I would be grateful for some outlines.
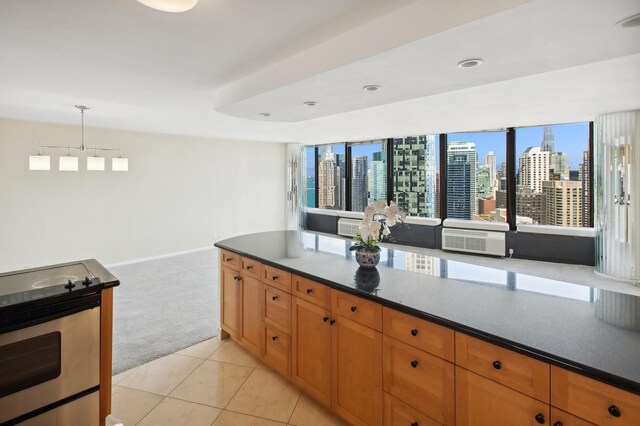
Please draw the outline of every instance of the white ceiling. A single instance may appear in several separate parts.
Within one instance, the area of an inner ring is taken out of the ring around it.
[[[622,29],[615,23],[640,11],[640,0],[202,0],[189,13],[173,14],[154,11],[133,0],[0,1],[0,117],[78,124],[79,116],[73,105],[82,103],[91,106],[84,122],[89,126],[237,139],[318,143],[379,138],[431,132],[460,131],[587,120],[603,112],[640,108],[640,27]],[[481,57],[485,63],[477,69],[458,70],[456,62],[471,57]],[[366,84],[380,84],[383,89],[370,93],[360,90]],[[316,108],[303,107],[303,101],[319,101]],[[272,113],[268,118],[259,116],[260,111]]]

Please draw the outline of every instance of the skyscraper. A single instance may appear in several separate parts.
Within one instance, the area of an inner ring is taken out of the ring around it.
[[[387,200],[387,185],[386,176],[387,172],[385,152],[373,152],[373,159],[369,171],[369,202],[373,202],[379,200]]]
[[[351,196],[352,202],[352,206],[351,210],[359,212],[364,210],[364,209],[368,204],[368,156],[357,156],[352,158],[352,173],[351,185],[352,191]]]
[[[331,151],[326,157],[319,162],[318,169],[318,207],[325,209],[333,209],[336,204],[336,184],[335,180],[336,174],[336,164]]]
[[[560,175],[560,180],[569,180],[570,176],[570,168],[569,163],[568,156],[566,152],[552,152],[550,157],[550,161],[549,168]]]
[[[553,131],[552,127],[548,126],[545,126],[543,132],[543,139],[540,146],[541,150],[547,152],[554,152],[554,138]]]
[[[435,161],[436,135],[423,135],[394,139],[393,143],[394,192],[399,208],[410,216],[435,217],[435,180],[436,166]]]
[[[591,224],[591,202],[590,198],[591,190],[589,179],[589,177],[591,174],[591,168],[589,150],[583,152],[583,156],[582,171],[580,178],[582,185],[582,226],[587,227],[593,226]]]
[[[472,219],[477,213],[477,154],[474,143],[470,142],[448,142],[447,147],[447,216],[452,218],[467,219]]]
[[[520,186],[517,188],[516,199],[516,210],[518,218],[530,218],[534,224],[545,224],[545,195],[540,192],[534,192],[531,188],[524,186]]]
[[[550,152],[546,151],[542,151],[540,147],[528,147],[519,158],[518,186],[525,186],[531,189],[535,192],[542,192],[542,182],[549,180],[549,170]]]
[[[545,181],[542,185],[545,198],[545,220],[544,224],[562,226],[581,226],[582,222],[582,183],[578,181],[570,181],[557,180],[553,181]]]
[[[487,155],[484,158],[484,164],[489,170],[489,182],[492,193],[497,189],[496,179],[497,181],[496,157],[493,151],[488,151]]]

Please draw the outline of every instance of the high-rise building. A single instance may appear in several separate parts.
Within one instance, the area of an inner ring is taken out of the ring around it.
[[[486,164],[477,167],[477,196],[479,199],[484,198],[493,198],[494,192],[493,185],[491,177],[491,169]]]
[[[516,194],[516,213],[519,218],[530,218],[532,223],[537,224],[545,224],[545,195],[540,192],[535,192],[530,188],[526,186],[518,186]]]
[[[435,217],[437,218],[441,217],[440,200],[440,173],[439,169],[436,173],[435,180]]]
[[[518,185],[521,186],[525,186],[531,189],[535,192],[542,192],[542,182],[549,180],[549,170],[550,152],[546,151],[542,151],[540,147],[528,147],[519,158]]]
[[[569,181],[557,180],[543,182],[543,192],[545,199],[545,224],[549,225],[564,226],[582,226],[582,182],[576,181]]]
[[[336,205],[336,167],[335,160],[331,151],[319,162],[318,169],[318,207],[325,209],[334,209]]]
[[[307,177],[306,184],[306,206],[311,208],[316,207],[315,202],[316,202],[315,198],[316,194],[315,177]]]
[[[570,167],[567,152],[552,152],[550,157],[549,164],[549,168],[560,175],[560,180],[570,180]]]
[[[352,190],[351,197],[351,210],[359,212],[364,210],[364,209],[368,204],[368,156],[357,156],[352,158],[352,168],[351,175],[352,173],[351,186]]]
[[[407,214],[412,216],[435,217],[435,180],[436,166],[435,161],[436,135],[423,135],[393,139],[393,151],[394,195],[401,210]]]
[[[542,151],[554,153],[554,138],[553,131],[552,127],[546,126],[545,126],[543,130],[543,139],[541,143],[540,147]]]
[[[583,152],[582,172],[580,178],[582,185],[582,226],[587,227],[592,226],[591,219],[591,188],[589,180],[591,174],[590,153],[588,150]]]
[[[472,219],[477,213],[477,154],[474,143],[470,142],[447,142],[447,216],[451,218],[468,219]]]
[[[489,181],[492,192],[496,190],[497,186],[496,182],[497,180],[496,157],[493,151],[489,151],[484,159],[484,166],[489,169]]]
[[[373,153],[371,165],[369,171],[369,203],[379,200],[387,200],[387,183],[386,176],[387,172],[386,161],[386,154],[382,151]]]

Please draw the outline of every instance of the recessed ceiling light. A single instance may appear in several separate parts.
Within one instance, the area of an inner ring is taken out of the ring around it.
[[[270,113],[265,112],[258,114],[263,117],[270,117],[271,115]]]
[[[640,26],[640,13],[626,18],[622,20],[617,23],[620,27],[627,28],[636,27]]]
[[[172,12],[174,13],[185,12],[193,8],[197,4],[198,0],[138,0],[138,2],[147,6],[154,9],[166,12]]]
[[[475,59],[470,59],[464,60],[458,63],[457,66],[462,69],[466,69],[476,67],[482,64],[483,63],[482,59],[474,58]]]
[[[314,101],[308,101],[304,102],[304,105],[308,107],[314,107],[318,105],[318,102]]]
[[[371,92],[376,91],[380,89],[380,86],[378,85],[366,85],[361,88],[365,91],[367,91]]]

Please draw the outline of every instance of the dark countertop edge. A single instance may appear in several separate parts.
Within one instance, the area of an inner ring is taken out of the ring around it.
[[[405,306],[378,296],[373,297],[365,292],[288,267],[230,247],[216,242],[214,246],[260,262],[265,264],[315,281],[344,292],[364,298],[413,316],[422,319],[453,329],[496,345],[574,372],[597,380],[627,391],[640,395],[640,384],[622,377],[611,374],[558,356],[523,345],[514,342],[496,335],[490,334],[456,322]]]

